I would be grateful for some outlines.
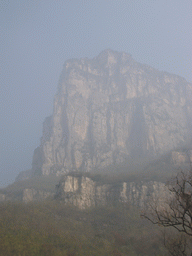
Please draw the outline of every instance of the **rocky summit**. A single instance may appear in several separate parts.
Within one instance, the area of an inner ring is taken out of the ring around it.
[[[55,174],[59,176],[73,170],[88,172],[120,164],[131,159],[157,158],[169,152],[176,150],[185,146],[191,141],[192,121],[192,84],[188,83],[185,79],[176,75],[159,71],[149,66],[136,62],[130,54],[109,50],[105,50],[96,57],[92,59],[85,58],[69,60],[65,62],[61,76],[59,81],[58,90],[54,100],[54,105],[53,114],[45,119],[43,126],[43,133],[40,146],[35,150],[32,165],[32,175],[50,175]]]

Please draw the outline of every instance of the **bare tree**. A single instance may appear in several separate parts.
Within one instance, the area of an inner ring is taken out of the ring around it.
[[[181,172],[175,179],[168,183],[168,188],[170,192],[170,197],[163,205],[159,205],[159,202],[153,202],[148,205],[148,209],[141,215],[149,220],[154,224],[157,224],[166,227],[173,227],[180,232],[185,232],[188,236],[192,236],[192,172],[188,173]]]
[[[192,252],[188,253],[188,244],[191,244],[192,232],[192,169],[187,173],[182,171],[173,179],[167,184],[169,195],[166,201],[162,203],[152,201],[148,203],[147,207],[141,215],[143,217],[149,220],[154,224],[157,224],[164,227],[172,227],[183,235],[179,236],[175,239],[171,241],[171,239],[165,240],[164,243],[170,254],[174,256],[182,255],[184,256],[188,255],[192,256]]]
[[[174,234],[171,230],[168,232],[163,231],[163,242],[165,247],[171,256],[186,256],[190,255],[191,247],[190,249],[191,244],[186,234],[182,233],[178,234]]]

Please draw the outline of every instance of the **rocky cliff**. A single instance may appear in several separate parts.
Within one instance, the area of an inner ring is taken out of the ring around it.
[[[115,179],[106,181],[103,177],[97,174],[92,176],[87,173],[72,172],[72,173],[65,175],[61,177],[59,183],[57,183],[55,192],[48,190],[30,187],[30,188],[22,187],[18,189],[2,189],[0,192],[0,202],[7,201],[21,201],[25,203],[45,201],[51,201],[55,200],[64,202],[65,204],[77,207],[80,209],[86,209],[91,207],[104,206],[113,206],[117,207],[123,204],[130,206],[134,206],[143,209],[147,207],[148,203],[156,205],[164,207],[171,197],[171,193],[165,183],[154,181],[143,181],[139,180],[135,181],[119,181]]]
[[[101,182],[95,181],[89,177],[85,176],[79,176],[66,175],[62,179],[58,185],[55,197],[57,200],[61,200],[68,204],[74,205],[81,209],[83,209],[100,205],[117,205],[120,203],[124,203],[141,208],[143,208],[150,200],[150,203],[154,202],[158,203],[159,206],[165,202],[170,196],[170,192],[167,187],[164,183],[152,181],[148,182],[119,182],[102,184]]]
[[[105,50],[96,57],[92,59],[87,58],[68,60],[64,65],[60,79],[57,94],[54,101],[54,108],[52,116],[45,119],[43,126],[43,133],[40,146],[35,150],[32,164],[33,174],[44,175],[54,174],[59,175],[69,172],[71,170],[78,170],[88,172],[97,169],[101,169],[111,165],[116,165],[133,158],[157,157],[183,146],[184,146],[191,140],[192,116],[192,85],[188,83],[185,79],[178,76],[159,71],[146,65],[138,63],[128,53],[121,53],[110,50]]]

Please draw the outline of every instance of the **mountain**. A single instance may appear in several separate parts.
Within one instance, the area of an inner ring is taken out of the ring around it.
[[[102,52],[96,57],[92,59],[85,58],[69,60],[65,62],[59,81],[58,90],[54,100],[53,114],[45,119],[43,126],[43,133],[40,146],[34,152],[31,175],[50,175],[55,174],[59,176],[70,171],[75,170],[86,172],[90,172],[121,164],[125,162],[158,158],[165,154],[187,146],[191,140],[192,134],[192,85],[183,78],[173,74],[159,71],[147,65],[141,64],[135,61],[130,54],[108,50]]]

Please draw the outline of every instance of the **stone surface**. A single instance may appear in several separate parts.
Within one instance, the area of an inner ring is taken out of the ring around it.
[[[5,194],[1,193],[0,194],[0,202],[7,200],[6,199],[6,198]]]
[[[187,163],[189,164],[192,163],[192,150],[189,150],[185,151],[172,151],[172,157],[171,155],[172,161],[172,163],[177,166],[180,166]]]
[[[0,202],[7,201],[21,201],[26,203],[34,201],[40,201],[53,199],[55,195],[55,193],[53,192],[42,190],[37,189],[33,188],[26,188],[22,189],[18,194],[18,191],[15,190],[15,193],[13,193],[13,190],[11,194],[9,192],[8,194],[5,187],[4,192],[5,193],[0,193]]]
[[[167,187],[164,183],[152,181],[148,182],[127,182],[108,184],[100,184],[88,177],[84,176],[77,177],[66,175],[60,182],[57,187],[55,199],[64,201],[66,204],[70,204],[76,206],[81,209],[83,209],[100,205],[105,205],[109,204],[114,205],[120,203],[127,203],[133,206],[142,208],[149,202],[158,202],[158,205],[164,205],[164,202],[170,197],[170,193]]]
[[[21,201],[25,202],[26,203],[33,201],[40,201],[53,197],[54,193],[43,191],[38,190],[31,188],[25,188],[22,193],[22,196]]]
[[[148,66],[136,62],[129,54],[116,52],[111,50],[105,50],[96,57],[92,59],[83,58],[66,61],[60,79],[57,93],[54,100],[54,108],[52,116],[47,118],[43,125],[43,133],[40,146],[35,150],[32,165],[32,171],[34,175],[48,175],[52,174],[61,175],[72,170],[78,170],[88,172],[114,165],[127,161],[131,158],[158,157],[166,153],[186,145],[191,140],[192,116],[192,85],[188,83],[185,79],[178,76],[159,71]]]

